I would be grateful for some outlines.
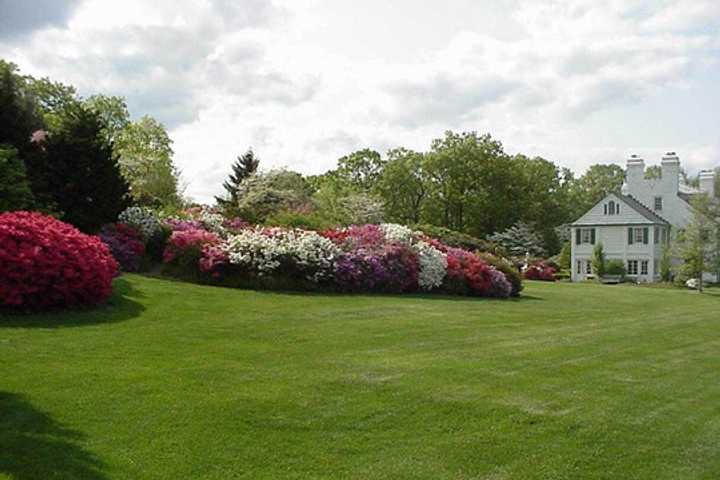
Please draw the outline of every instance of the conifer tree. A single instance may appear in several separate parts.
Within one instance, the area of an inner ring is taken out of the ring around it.
[[[215,198],[218,205],[226,209],[229,208],[237,207],[240,199],[240,186],[246,179],[256,172],[259,165],[259,160],[254,154],[253,150],[249,149],[246,153],[238,157],[236,161],[232,166],[232,172],[227,180],[222,184],[226,192],[225,196],[216,196]]]

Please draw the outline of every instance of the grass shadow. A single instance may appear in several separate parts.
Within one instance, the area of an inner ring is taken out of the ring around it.
[[[135,289],[129,281],[120,277],[113,281],[113,293],[105,304],[92,308],[65,310],[55,310],[44,312],[15,312],[11,310],[0,310],[0,329],[9,327],[24,328],[41,328],[74,327],[106,323],[116,323],[137,317],[146,309],[140,301],[144,298],[144,294]]]
[[[84,438],[84,434],[60,425],[47,414],[37,409],[21,395],[0,391],[0,474],[4,474],[16,480],[28,480],[52,478],[69,478],[95,480],[100,480],[108,478],[101,472],[105,464],[95,456],[78,445]]]

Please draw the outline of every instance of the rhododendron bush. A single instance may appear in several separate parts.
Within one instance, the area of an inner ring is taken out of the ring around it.
[[[403,292],[424,291],[506,298],[520,291],[513,288],[506,274],[471,252],[457,248],[451,248],[434,239],[400,225],[390,224],[354,226],[320,232],[289,228],[250,227],[238,220],[233,227],[211,214],[196,214],[193,220],[173,220],[167,223],[174,231],[168,242],[165,253],[165,262],[172,265],[184,265],[192,269],[191,275],[206,274],[206,280],[238,284],[237,279],[247,280],[242,284],[255,286],[280,285],[287,287],[330,289],[351,292]]]
[[[556,280],[555,275],[556,271],[555,268],[542,262],[537,262],[532,264],[528,265],[523,269],[524,277],[529,280],[554,281]]]
[[[139,231],[128,225],[120,223],[105,225],[100,232],[99,237],[108,247],[123,271],[134,272],[139,270],[143,254],[145,253],[145,246],[143,236]]]
[[[97,237],[84,234],[72,226],[48,216],[31,212],[12,212],[0,214],[0,305],[26,309],[97,304],[106,300],[112,292],[112,280],[117,271],[118,265],[105,244]]]

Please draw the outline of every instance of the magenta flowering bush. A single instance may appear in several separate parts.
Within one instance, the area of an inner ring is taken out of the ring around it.
[[[135,272],[140,269],[141,261],[145,251],[144,237],[140,231],[128,225],[121,223],[104,225],[99,234],[100,239],[106,244],[123,271],[130,272]]]
[[[163,256],[163,263],[175,263],[187,265],[195,265],[200,259],[204,248],[209,245],[216,245],[220,243],[220,239],[218,235],[201,229],[191,229],[173,232],[168,241]]]

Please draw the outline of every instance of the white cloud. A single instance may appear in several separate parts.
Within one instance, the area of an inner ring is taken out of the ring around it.
[[[470,0],[452,0],[442,9],[412,1],[292,0],[131,2],[86,1],[61,21],[34,25],[39,29],[26,41],[0,43],[0,56],[9,57],[29,73],[49,76],[79,86],[84,93],[103,92],[127,96],[133,114],[151,113],[172,127],[177,161],[189,183],[189,194],[206,201],[221,189],[220,184],[235,157],[252,145],[265,167],[284,166],[315,174],[333,166],[336,159],[356,148],[372,147],[382,151],[395,146],[424,149],[447,128],[487,131],[503,141],[509,151],[540,155],[580,171],[595,162],[623,162],[629,152],[685,151],[689,167],[699,168],[720,162],[720,138],[691,134],[667,136],[667,127],[648,131],[661,102],[692,92],[715,71],[720,54],[720,8],[715,0],[654,1],[650,0],[559,0],[551,2],[500,0],[481,6]],[[715,118],[710,103],[692,116],[695,122]],[[666,121],[688,122],[678,101]],[[618,124],[637,132],[642,144],[618,133]]]

